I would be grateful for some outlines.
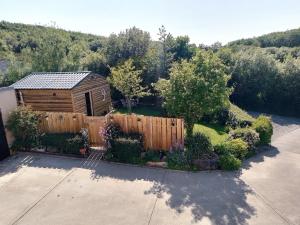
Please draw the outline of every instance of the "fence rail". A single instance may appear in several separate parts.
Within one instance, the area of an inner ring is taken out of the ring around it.
[[[136,132],[144,135],[144,145],[145,149],[165,150],[169,150],[172,145],[177,144],[184,144],[184,123],[183,119],[173,118],[154,117],[148,116],[116,114],[111,114],[107,116],[89,116],[79,113],[46,112],[43,117],[40,126],[43,132],[48,133],[66,133],[64,132],[76,133],[80,132],[81,128],[87,128],[89,132],[89,136],[90,144],[94,146],[104,146],[104,141],[101,135],[101,129],[105,127],[105,124],[112,122],[118,124],[125,133],[129,133]]]

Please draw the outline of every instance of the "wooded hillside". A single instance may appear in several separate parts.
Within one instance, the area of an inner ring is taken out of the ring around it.
[[[210,51],[217,55],[226,66],[227,72],[231,77],[229,83],[234,89],[231,99],[234,103],[247,109],[278,113],[288,115],[300,116],[300,29],[273,33],[254,38],[238,40],[223,46],[219,43],[208,46],[203,44],[198,46],[190,42],[189,37],[185,36],[174,37],[163,26],[158,29],[159,41],[153,41],[148,32],[135,27],[127,29],[117,34],[112,34],[106,37],[62,30],[52,26],[46,26],[18,24],[1,21],[0,26],[0,86],[9,85],[33,71],[66,71],[89,70],[110,77],[112,67],[116,67],[131,58],[135,68],[142,71],[143,85],[149,87],[152,94],[156,94],[151,87],[159,78],[169,78],[169,70],[172,64],[181,60],[191,60],[198,51]],[[113,97],[118,100],[121,96],[119,92],[113,90]],[[145,98],[154,102],[154,96]]]

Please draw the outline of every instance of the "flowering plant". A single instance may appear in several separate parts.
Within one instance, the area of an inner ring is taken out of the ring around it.
[[[106,144],[107,148],[111,148],[111,143],[115,138],[119,137],[121,133],[121,129],[120,128],[117,124],[111,123],[112,124],[107,124],[104,128],[100,129],[99,134],[104,140],[105,144]]]

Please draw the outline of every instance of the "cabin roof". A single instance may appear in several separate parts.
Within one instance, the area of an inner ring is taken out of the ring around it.
[[[10,86],[16,89],[71,89],[73,88],[90,74],[91,74],[91,71],[81,71],[77,72],[34,72],[13,84]]]

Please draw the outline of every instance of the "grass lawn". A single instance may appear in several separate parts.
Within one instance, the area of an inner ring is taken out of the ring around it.
[[[138,106],[140,107],[136,107],[132,108],[132,113],[139,115],[152,116],[161,116],[163,115],[163,111],[162,113],[161,109],[151,106]],[[118,108],[120,109],[116,109],[115,113],[116,113],[128,114],[127,108]]]
[[[224,141],[228,138],[228,134],[225,132],[225,128],[223,126],[216,124],[210,124],[202,123],[200,124],[196,124],[195,123],[193,132],[200,132],[205,134],[210,138],[213,145],[216,145]]]
[[[200,124],[195,124],[194,128],[194,132],[200,132],[206,134],[211,140],[213,145],[214,145],[218,144],[227,139],[228,135],[225,131],[225,129],[223,126],[216,124],[212,124],[202,123]],[[149,106],[141,106],[132,109],[132,112],[139,115],[152,116],[163,116],[163,111],[162,113],[161,109]],[[125,108],[119,108],[121,109],[116,109],[115,113],[119,113],[128,114],[127,109]]]

